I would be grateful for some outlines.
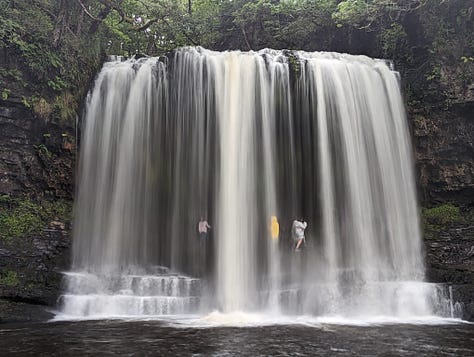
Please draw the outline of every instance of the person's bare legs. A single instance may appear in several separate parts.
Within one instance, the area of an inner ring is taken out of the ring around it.
[[[298,250],[299,250],[300,247],[304,239],[305,238],[300,238],[302,239],[298,239],[297,246],[296,244],[295,251]]]

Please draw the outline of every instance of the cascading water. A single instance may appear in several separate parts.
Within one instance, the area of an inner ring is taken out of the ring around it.
[[[354,316],[386,316],[405,318],[434,315],[446,307],[439,286],[422,282],[424,274],[409,135],[397,75],[385,61],[350,55],[263,50],[259,52],[214,52],[198,48],[177,49],[170,59],[149,58],[105,63],[89,96],[82,136],[73,249],[72,272],[66,274],[67,288],[62,302],[65,316],[124,316],[194,313],[218,309],[222,311],[265,311],[272,313]],[[302,216],[309,224],[306,234],[307,246],[300,252],[293,252],[290,228],[294,219]],[[200,241],[195,228],[200,218],[205,216],[212,227],[209,241]],[[280,239],[270,239],[270,216],[279,217]]]

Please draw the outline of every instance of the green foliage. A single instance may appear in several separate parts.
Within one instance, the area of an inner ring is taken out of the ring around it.
[[[280,20],[281,26],[278,36],[278,40],[283,43],[285,48],[316,50],[329,50],[331,46],[332,41],[340,35],[335,22],[332,19],[332,14],[336,11],[337,1],[331,0],[322,0],[320,1],[305,1],[281,2],[278,6],[278,10],[277,15]]]
[[[27,84],[23,79],[21,71],[15,68],[11,69],[5,68],[0,66],[0,85],[5,85],[11,86],[12,83],[17,83],[18,86],[23,88],[27,86]],[[6,92],[7,90],[9,96],[11,92],[11,88],[5,88]]]
[[[421,220],[423,228],[424,236],[427,239],[431,239],[439,236],[440,232],[447,229],[451,226],[455,224],[463,223],[465,220],[460,211],[459,207],[456,206],[450,203],[446,203],[435,207],[429,208],[423,208],[421,212]]]
[[[54,103],[54,110],[57,114],[56,116],[61,124],[72,118],[76,115],[75,109],[77,106],[76,100],[72,94],[68,92],[64,92],[55,98]]]
[[[56,91],[60,91],[68,87],[68,84],[62,79],[58,76],[56,76],[53,80],[49,80],[47,81],[47,85],[52,89]]]
[[[408,85],[409,102],[430,100],[434,103],[454,100],[464,89],[466,93],[474,73],[473,58],[474,46],[473,27],[473,5],[461,0],[216,0],[87,0],[75,1],[53,0],[0,0],[0,48],[6,60],[0,63],[0,88],[8,88],[8,93],[2,90],[1,97],[25,97],[24,103],[41,118],[62,124],[72,120],[98,67],[106,54],[131,56],[136,54],[161,55],[181,46],[196,45],[218,50],[236,49],[257,50],[266,47],[358,53],[392,59]],[[448,64],[454,68],[451,72],[445,70]]]
[[[0,239],[11,239],[16,238],[30,234],[37,234],[41,233],[42,229],[46,227],[49,222],[56,219],[62,222],[67,223],[71,221],[72,215],[72,205],[70,201],[62,200],[57,200],[53,201],[45,200],[38,202],[33,201],[29,198],[21,199],[13,199],[6,195],[0,196]]]
[[[426,76],[426,80],[428,81],[432,81],[436,79],[439,79],[440,77],[441,72],[441,68],[437,66],[435,66],[430,73]]]
[[[60,108],[55,113],[49,104],[53,102],[55,97],[67,90],[75,99],[69,102],[76,105],[68,110],[75,111],[78,103],[96,70],[102,54],[101,47],[93,46],[98,37],[89,35],[86,31],[92,20],[88,21],[78,1],[41,0],[30,1],[25,0],[0,0],[0,50],[3,55],[0,65],[0,84],[9,83],[8,89],[17,97],[21,97],[25,107],[33,110],[37,116],[48,121],[50,114],[59,115],[58,121],[73,117]],[[92,6],[97,1],[83,0],[85,4]]]
[[[273,2],[269,0],[259,0],[254,2],[244,2],[242,6],[233,12],[234,19],[233,21],[241,30],[248,49],[251,49],[255,47],[261,47],[260,42],[267,43],[269,47],[273,47],[273,34],[279,27],[277,12],[278,10]],[[250,43],[254,44],[253,47]]]
[[[4,286],[14,287],[18,285],[19,283],[19,281],[17,273],[14,271],[8,271],[2,276],[0,276],[0,285],[6,285]]]
[[[242,0],[222,1],[221,6],[219,31],[220,33],[217,42],[228,48],[257,49],[268,47],[298,49],[318,49],[322,50],[328,48],[330,43],[337,35],[337,28],[330,15],[336,10],[337,1],[333,0],[307,1],[283,1],[261,0],[256,1]]]
[[[155,55],[170,51],[177,47],[191,44],[196,46],[200,42],[198,38],[203,32],[202,21],[207,18],[201,19],[197,17],[202,13],[201,8],[208,6],[211,1],[195,1],[194,6],[196,10],[196,17],[187,12],[186,1],[163,0],[159,1],[143,0],[123,0],[120,6],[120,11],[111,11],[108,17],[104,20],[102,32],[103,36],[107,37],[106,50],[110,53],[129,56],[145,53],[151,55]],[[208,33],[212,22],[208,22],[203,29]]]
[[[428,0],[344,0],[338,2],[337,9],[332,16],[335,21],[340,24],[345,24],[370,31],[379,30],[391,27],[394,21],[399,21],[408,13],[412,12],[426,4]]]
[[[22,95],[22,100],[21,100],[23,105],[27,108],[31,108],[32,105],[30,101],[27,97],[23,96]]]
[[[22,236],[40,230],[43,223],[40,216],[41,211],[40,207],[28,199],[17,202],[18,203],[9,210],[2,208],[0,215],[0,238],[7,239]]]
[[[381,42],[381,46],[383,51],[384,57],[391,58],[393,59],[399,51],[406,49],[407,45],[407,35],[402,25],[398,23],[392,23],[388,28],[384,28],[379,35],[379,38]]]
[[[0,1],[1,7],[5,9],[4,16],[0,16],[0,36],[4,46],[14,54],[20,57],[24,63],[28,66],[31,74],[38,79],[44,79],[48,78],[49,70],[49,65],[57,64],[58,58],[49,45],[50,41],[49,35],[53,28],[53,23],[46,13],[37,9],[28,2],[23,1],[13,2],[4,0]]]
[[[1,97],[3,100],[7,100],[11,92],[9,89],[5,88],[4,88],[1,93]]]
[[[365,23],[369,23],[374,20],[374,13],[373,5],[369,6],[369,2],[361,0],[347,0],[345,1],[341,1],[337,6],[337,11],[333,13],[332,18],[341,26],[345,23],[358,27]]]
[[[70,223],[72,219],[72,202],[64,199],[59,199],[61,200],[49,201],[45,200],[41,202],[41,206],[43,207],[44,213],[43,217],[43,221],[47,222],[52,219],[60,221],[66,223]]]
[[[454,204],[447,203],[431,208],[422,210],[422,215],[423,219],[429,223],[441,226],[445,226],[450,224],[462,222],[462,218],[459,207],[452,205]]]
[[[463,63],[467,63],[474,62],[474,57],[468,56],[470,57],[464,56],[463,56],[460,58]]]
[[[2,80],[6,80],[21,81],[22,77],[22,76],[21,72],[17,69],[13,69],[1,68],[0,66],[0,77]]]
[[[435,207],[429,208],[423,208],[421,212],[421,221],[423,228],[423,232],[425,239],[439,238],[439,233],[447,229],[451,226],[457,224],[465,222],[465,218],[461,215],[460,208],[450,203],[446,203]]]
[[[47,147],[43,144],[37,144],[39,145],[34,145],[35,150],[37,151],[38,155],[45,157],[48,159],[50,159],[52,158],[52,154]]]
[[[205,47],[212,47],[214,43],[218,40],[219,35],[218,31],[222,1],[217,0],[194,0],[192,3],[192,11],[190,15],[190,25],[191,33],[196,37],[195,42]]]

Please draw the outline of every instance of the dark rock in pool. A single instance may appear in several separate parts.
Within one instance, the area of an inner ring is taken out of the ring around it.
[[[33,304],[25,302],[16,301],[12,300],[0,299],[0,323],[21,322],[48,321],[54,317],[54,312],[49,311],[47,307],[40,305]]]

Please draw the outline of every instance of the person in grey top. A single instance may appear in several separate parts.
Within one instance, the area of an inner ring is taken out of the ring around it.
[[[302,219],[298,220],[293,220],[292,231],[293,237],[296,241],[295,251],[299,251],[302,243],[305,241],[305,237],[304,233],[307,226],[307,223]]]

